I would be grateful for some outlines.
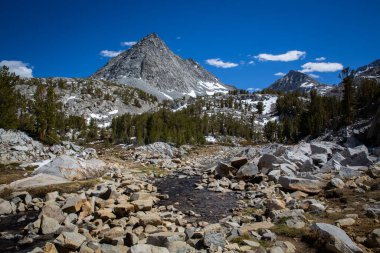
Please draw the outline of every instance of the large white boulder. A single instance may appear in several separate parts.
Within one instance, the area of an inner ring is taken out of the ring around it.
[[[37,169],[33,174],[40,174],[40,173],[52,175],[70,180],[79,180],[83,179],[96,177],[100,176],[104,173],[106,168],[106,164],[101,160],[95,158],[88,160],[66,155],[62,155],[55,158],[47,164]]]

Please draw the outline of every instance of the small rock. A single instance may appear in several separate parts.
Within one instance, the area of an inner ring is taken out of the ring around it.
[[[167,248],[155,246],[147,244],[139,244],[131,247],[128,251],[128,253],[169,253],[169,251]]]
[[[47,243],[46,243],[43,249],[43,252],[46,253],[58,253],[58,251],[55,246],[55,245],[49,242]]]
[[[277,210],[285,209],[286,207],[286,205],[284,201],[279,199],[268,199],[267,204],[267,208],[270,210],[268,211]]]
[[[150,213],[145,215],[144,215],[140,218],[140,222],[139,222],[141,226],[154,225],[154,226],[161,225],[162,223],[162,221],[160,215],[156,213]]]
[[[54,191],[54,192],[47,193],[45,197],[45,201],[48,202],[55,202],[56,200],[59,196],[59,195],[58,191]]]
[[[10,202],[0,198],[0,215],[9,214],[11,214],[13,210],[12,207],[11,203]]]
[[[237,171],[236,176],[236,177],[241,178],[247,178],[255,176],[259,172],[258,169],[257,165],[253,163],[249,163],[244,165]]]
[[[204,236],[204,244],[205,246],[211,248],[209,247],[215,246],[219,247],[224,248],[225,244],[226,244],[225,240],[225,236],[224,234],[220,232],[216,232],[210,231],[211,232],[206,232]]]
[[[380,247],[380,229],[374,229],[368,236],[366,243],[367,243],[369,247],[374,248]]]
[[[235,167],[234,168],[238,169],[244,165],[248,162],[248,159],[245,157],[236,157],[232,159],[231,162],[231,166]]]
[[[136,235],[132,232],[127,232],[125,238],[125,243],[127,246],[131,246],[136,245],[139,241],[139,239],[137,235]]]
[[[335,226],[329,224],[323,223],[316,223],[311,226],[311,229],[318,232],[320,236],[320,237],[325,238],[326,244],[326,248],[332,250],[336,252],[349,253],[359,253],[363,252],[348,236],[343,230]]]
[[[279,178],[278,182],[283,188],[291,190],[297,190],[309,193],[318,193],[323,190],[323,189],[326,185],[327,184],[321,181],[303,178],[300,178],[283,176]]]
[[[75,250],[79,248],[86,240],[86,237],[78,233],[74,232],[62,232],[53,242],[63,247],[68,249]]]
[[[49,203],[42,207],[41,212],[39,216],[45,215],[46,216],[55,219],[60,224],[65,220],[66,216],[62,211],[58,205],[51,203]]]
[[[330,182],[331,184],[332,185],[337,188],[341,189],[344,188],[345,184],[340,178],[332,178]]]
[[[134,206],[136,211],[148,211],[152,209],[153,204],[153,200],[151,199],[148,199],[144,200],[138,200],[131,202]]]
[[[277,246],[272,246],[274,247],[269,248],[268,253],[285,253],[281,247]]]
[[[42,215],[41,220],[41,225],[40,230],[41,228],[41,233],[45,235],[47,234],[51,234],[57,231],[60,227],[60,225],[58,221],[45,215]]]
[[[157,233],[148,235],[147,239],[147,243],[153,245],[157,246],[161,246],[163,247],[167,245],[167,243],[175,241],[184,241],[185,239],[185,235],[184,233],[174,232],[161,232]]]
[[[216,167],[215,170],[215,176],[218,178],[228,177],[232,176],[233,173],[232,172],[236,170],[235,168],[225,163],[220,162]]]
[[[250,240],[243,240],[243,241],[242,243],[251,247],[256,248],[260,247],[260,243]]]
[[[342,218],[344,219],[340,219],[335,222],[337,226],[342,227],[350,226],[355,224],[357,222],[352,218]]]
[[[87,200],[80,196],[78,196],[68,197],[65,203],[62,207],[61,209],[65,212],[68,213],[75,213],[79,211],[80,211],[82,204]]]

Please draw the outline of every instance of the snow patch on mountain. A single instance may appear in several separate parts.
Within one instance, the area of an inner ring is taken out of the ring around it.
[[[224,94],[228,93],[228,89],[224,86],[221,84],[217,82],[216,82],[198,81],[198,85],[204,88],[207,95],[211,96],[215,94],[216,93],[220,93]]]
[[[181,105],[181,106],[177,108],[172,110],[174,112],[180,111],[186,108],[187,108],[188,104],[183,104],[185,105]]]
[[[273,112],[278,97],[276,96],[271,96],[273,97],[269,97],[269,99],[263,101],[264,108],[263,113],[263,115],[269,114],[269,113]]]
[[[300,87],[305,88],[311,88],[315,86],[315,84],[313,83],[307,82],[305,82],[301,84]]]
[[[190,90],[192,91],[188,93],[184,93],[194,98],[198,97],[197,96],[194,90]]]
[[[118,109],[114,110],[110,112],[108,112],[108,115],[113,115],[118,113]]]
[[[173,98],[167,94],[163,92],[160,93],[162,94],[167,98],[170,100],[173,100]]]

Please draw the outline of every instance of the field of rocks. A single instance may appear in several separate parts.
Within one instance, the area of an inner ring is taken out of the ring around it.
[[[273,253],[312,252],[380,252],[380,174],[379,149],[369,149],[363,145],[348,147],[325,141],[302,142],[291,146],[272,144],[253,146],[224,146],[220,145],[175,147],[166,143],[156,143],[136,148],[121,146],[106,147],[99,144],[83,147],[67,142],[51,147],[46,147],[21,133],[1,130],[0,135],[1,151],[0,184],[0,252],[128,252],[132,253],[203,252],[269,252]]]

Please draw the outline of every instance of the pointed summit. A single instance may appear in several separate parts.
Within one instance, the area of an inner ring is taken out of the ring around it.
[[[159,37],[156,33],[152,33],[142,38],[137,44],[141,44],[153,42],[154,43],[161,44],[165,44]]]
[[[180,98],[187,95],[194,97],[198,95],[209,95],[218,92],[226,93],[230,88],[223,85],[218,79],[205,69],[198,63],[193,60],[183,60],[172,52],[163,41],[159,38],[157,34],[153,33],[145,37],[128,50],[113,58],[102,68],[95,73],[92,78],[99,79],[112,80],[119,83],[139,88],[162,99],[171,99]]]
[[[304,73],[298,71],[290,70],[286,75],[279,79],[268,88],[271,89],[286,92],[298,91],[305,92],[303,91],[308,91],[315,88],[321,84],[317,81],[308,75]]]
[[[152,39],[159,38],[157,33],[153,32],[154,33],[151,33],[144,37],[142,40],[147,39]]]

